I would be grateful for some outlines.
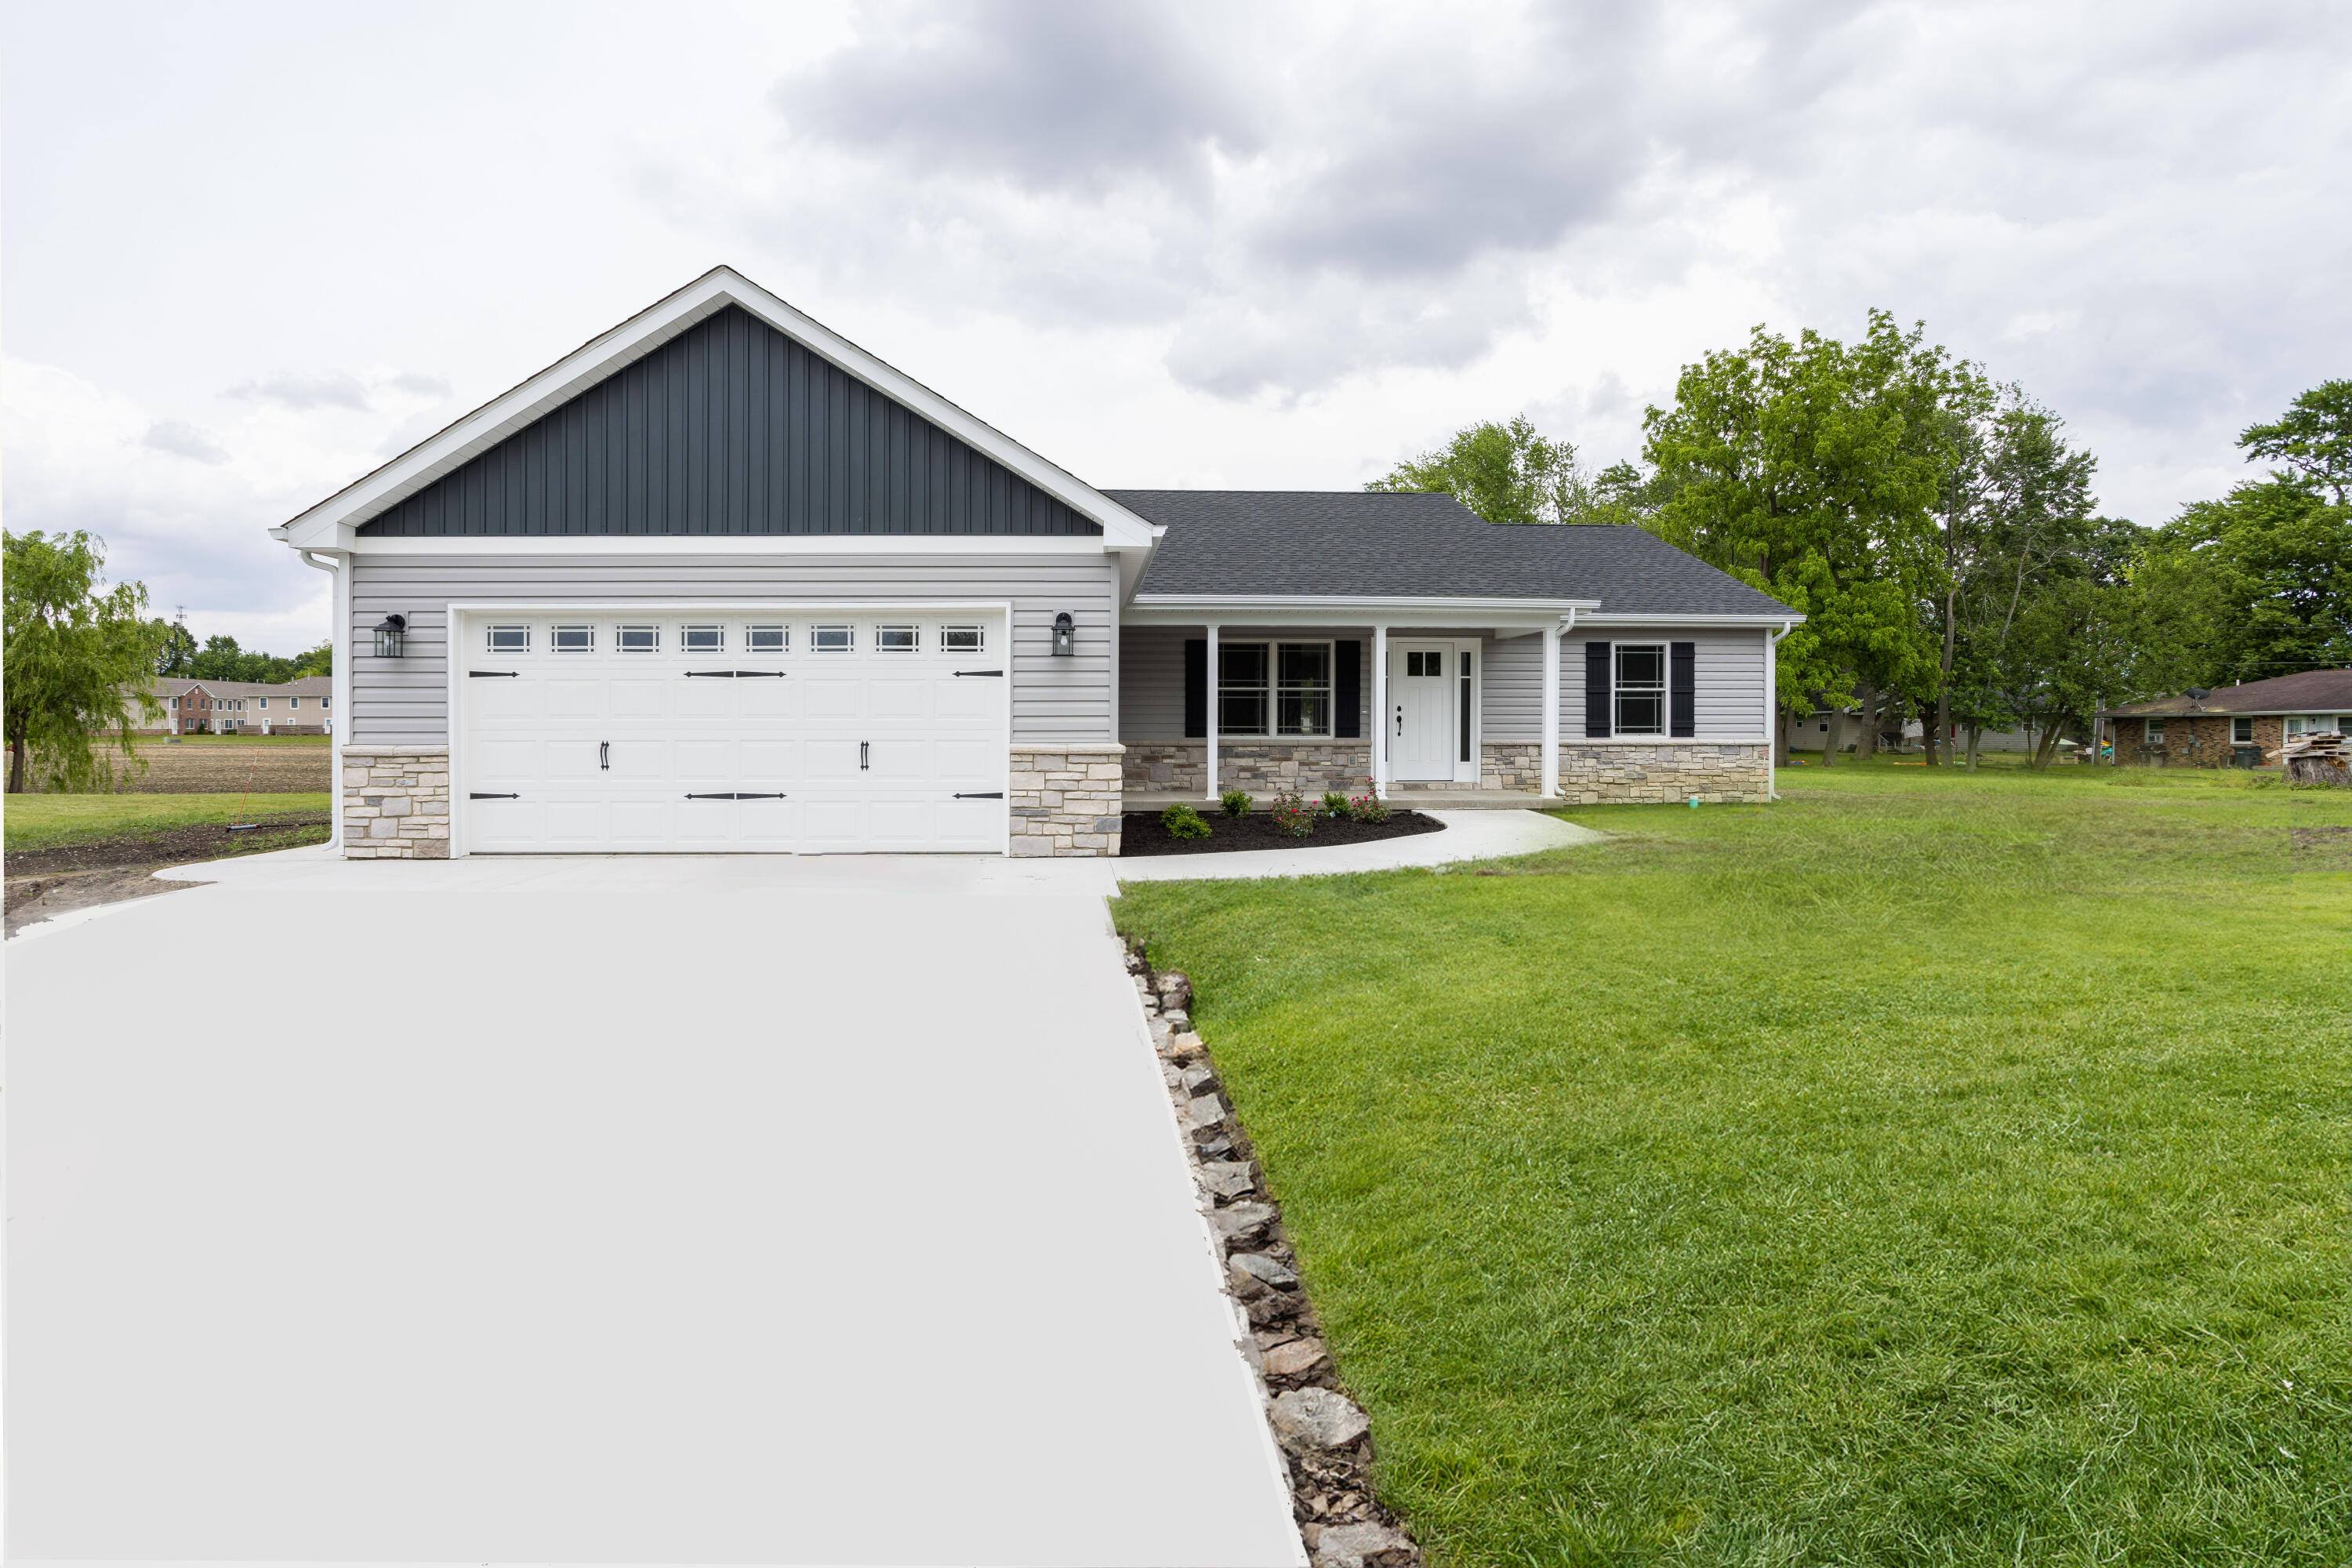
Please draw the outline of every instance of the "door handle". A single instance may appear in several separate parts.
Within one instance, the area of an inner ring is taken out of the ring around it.
[[[600,742],[600,769],[609,771],[609,742]]]
[[[511,670],[484,670],[478,669],[468,671],[469,678],[519,678],[519,672]]]
[[[1004,792],[961,792],[954,795],[953,799],[1004,799]]]
[[[860,771],[867,771],[869,763],[869,753],[870,742],[860,742]]]
[[[1402,734],[1402,705],[1398,705],[1395,710],[1395,735],[1401,739]]]
[[[960,669],[953,672],[954,677],[1003,677],[1005,672],[1001,669],[982,669],[967,670]]]

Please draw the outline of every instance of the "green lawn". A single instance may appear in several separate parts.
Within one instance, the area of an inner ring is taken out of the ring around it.
[[[1268,1170],[1346,1380],[1374,1416],[1381,1491],[1443,1563],[2345,1563],[2351,1551],[2352,1346],[2346,1309],[2352,1068],[2352,836],[2289,831],[2352,826],[2352,793],[2284,790],[2266,776],[2099,769],[1964,773],[1849,761],[1782,773],[1779,805],[1570,811],[1613,841],[1475,871],[1129,887],[1118,922],[1197,981],[1196,1016]]]
[[[0,814],[5,814],[5,848],[10,852],[37,850],[92,840],[115,838],[190,826],[220,824],[296,812],[326,813],[331,797],[327,792],[280,794],[132,795],[18,795],[0,796]]]

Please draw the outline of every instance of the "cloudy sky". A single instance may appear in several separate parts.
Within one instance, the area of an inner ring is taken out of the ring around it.
[[[11,6],[0,61],[0,500],[10,530],[90,528],[192,627],[288,653],[325,635],[324,584],[263,531],[720,260],[1101,486],[1353,487],[1470,420],[1524,412],[1601,464],[1638,454],[1643,405],[1668,400],[1678,366],[1763,324],[1849,335],[1879,305],[2055,406],[2099,457],[2105,508],[2148,522],[2241,477],[2233,434],[2320,379],[2352,374],[2352,7],[2316,4],[1536,5],[1244,4],[637,5],[114,5]]]

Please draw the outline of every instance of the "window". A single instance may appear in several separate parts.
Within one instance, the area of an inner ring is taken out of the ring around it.
[[[2242,716],[2231,719],[2231,741],[2237,744],[2248,744],[2253,742],[2252,716]]]
[[[2166,721],[2162,719],[2152,718],[2146,721],[2146,744],[2152,746],[2159,746],[2165,743],[2166,732]]]
[[[289,710],[299,710],[299,697],[290,697],[289,700]]]
[[[854,626],[844,625],[814,626],[812,633],[812,651],[817,653],[835,653],[854,651]]]
[[[1219,650],[1218,730],[1222,735],[1328,736],[1332,731],[1333,654],[1330,643],[1221,643]]]
[[[266,698],[262,698],[257,700],[259,709],[263,710],[267,710],[269,705],[269,699]]]
[[[1442,678],[1444,674],[1444,655],[1439,651],[1407,651],[1405,674],[1409,677],[1417,678],[1421,677]]]
[[[494,653],[529,653],[530,645],[530,628],[527,626],[492,626],[488,630],[488,650]]]
[[[592,653],[594,648],[594,629],[591,625],[556,626],[551,632],[551,650],[557,654],[577,653]]]
[[[919,635],[918,626],[908,625],[886,625],[876,627],[877,652],[914,652],[919,650]]]
[[[1662,645],[1618,645],[1614,649],[1614,698],[1613,733],[1620,735],[1664,735],[1666,729],[1666,648]]]
[[[680,651],[689,654],[717,654],[724,651],[724,635],[722,626],[713,625],[691,625],[681,627]]]
[[[652,626],[622,626],[616,627],[615,648],[621,654],[658,652],[658,627]]]
[[[1328,734],[1331,727],[1332,652],[1330,645],[1322,643],[1278,644],[1276,659],[1277,686],[1276,708],[1276,733],[1286,736],[1319,736]]]
[[[952,653],[979,653],[984,651],[984,629],[977,626],[955,626],[943,627],[941,631],[941,651]]]
[[[788,628],[781,625],[749,626],[746,630],[746,651],[751,653],[781,654],[787,651],[789,644]]]
[[[331,697],[322,696],[318,699],[319,705],[322,710],[328,709],[331,705]]]

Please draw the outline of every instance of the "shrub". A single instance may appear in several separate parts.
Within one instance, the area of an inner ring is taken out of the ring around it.
[[[1253,798],[1248,792],[1240,790],[1230,790],[1223,793],[1220,797],[1222,808],[1228,817],[1238,818],[1246,815],[1254,805]]]
[[[1270,813],[1277,831],[1286,836],[1301,838],[1310,836],[1315,830],[1318,811],[1301,792],[1276,793]]]
[[[1377,795],[1370,779],[1366,792],[1350,799],[1348,804],[1348,814],[1357,821],[1375,825],[1384,823],[1391,817],[1391,807]]]
[[[1343,818],[1350,815],[1349,797],[1341,791],[1328,791],[1321,796],[1321,807],[1324,814],[1335,818]]]
[[[1161,815],[1160,821],[1164,830],[1173,838],[1187,840],[1210,837],[1213,833],[1212,825],[1190,804],[1179,803],[1169,806]]]

